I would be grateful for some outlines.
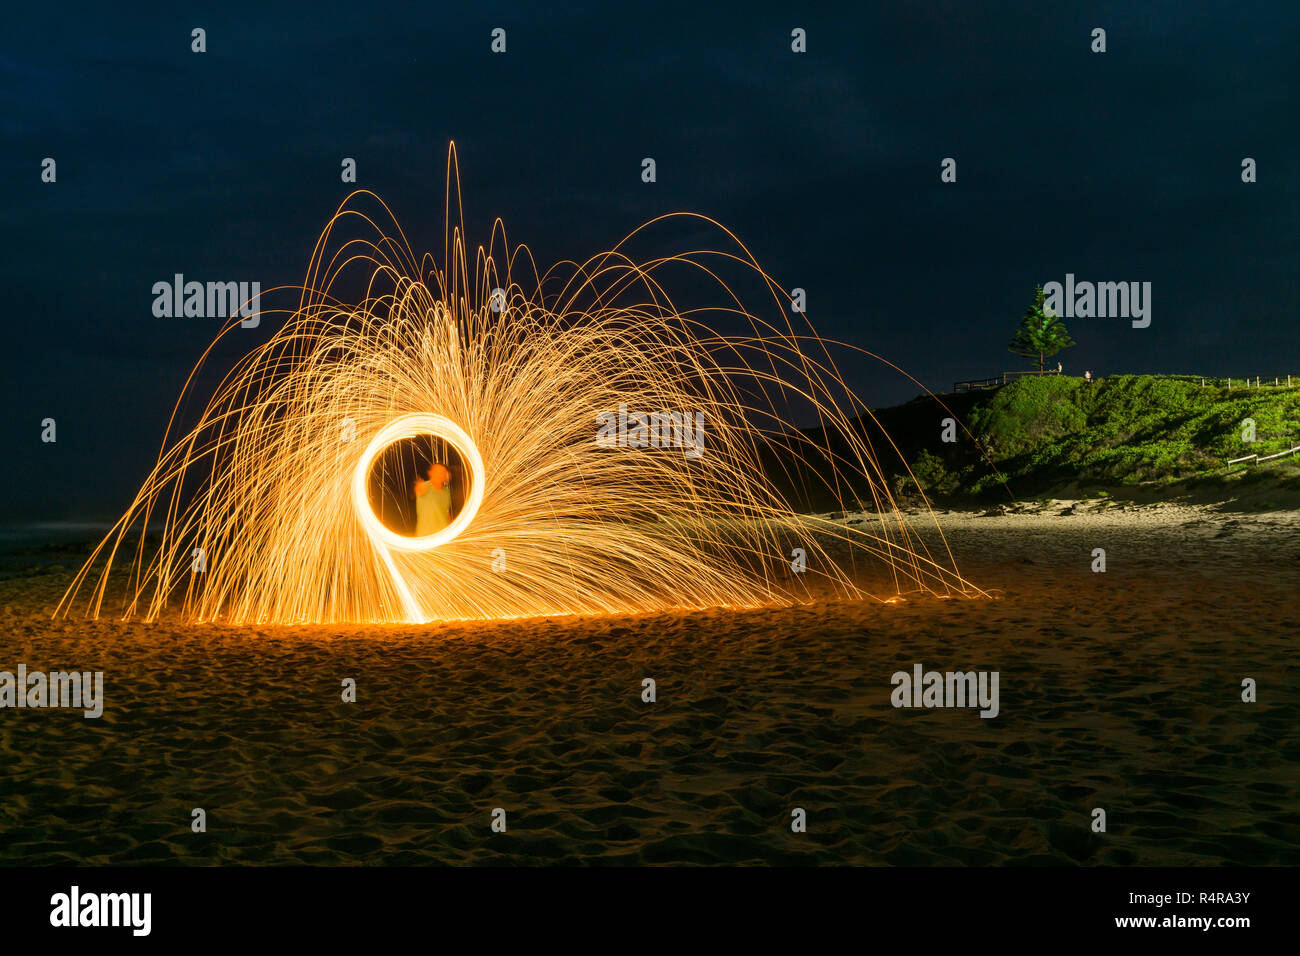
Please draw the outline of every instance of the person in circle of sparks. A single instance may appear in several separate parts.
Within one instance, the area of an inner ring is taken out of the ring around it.
[[[447,467],[440,462],[433,462],[424,470],[424,477],[417,479],[414,486],[416,510],[416,537],[423,537],[440,531],[450,523],[451,490],[450,485],[451,476]]]

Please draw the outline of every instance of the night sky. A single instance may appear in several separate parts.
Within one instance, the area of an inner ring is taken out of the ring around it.
[[[417,251],[440,249],[447,141],[456,140],[470,241],[485,242],[495,216],[544,263],[593,255],[659,213],[692,209],[732,227],[779,283],[808,290],[808,315],[823,335],[877,351],[936,390],[1024,365],[1005,348],[1037,284],[1065,279],[1152,282],[1151,327],[1134,330],[1126,319],[1075,319],[1067,324],[1078,346],[1059,356],[1069,373],[1179,372],[1220,376],[1299,374],[1296,281],[1300,3],[1284,2],[952,3],[853,4],[812,14],[802,4],[752,5],[573,4],[561,13],[537,5],[318,3],[282,10],[180,4],[152,14],[124,5],[25,4],[2,15],[0,50],[3,278],[7,302],[3,426],[6,521],[115,519],[155,461],[165,424],[188,373],[221,324],[217,319],[154,318],[152,285],[179,272],[197,280],[260,280],[264,287],[300,282],[319,231],[353,186],[339,181],[342,158],[358,160],[358,184],[388,201]],[[844,355],[842,366],[860,396],[875,406],[907,401],[917,389],[888,369]],[[269,320],[240,340],[250,349],[274,332]],[[957,183],[940,182],[942,158],[957,159]],[[490,52],[492,28],[507,30],[507,53]],[[191,53],[192,28],[207,30],[207,53]],[[658,182],[640,181],[644,156],[656,158]],[[40,421],[57,419],[57,443],[42,443]],[[1242,158],[1258,161],[1258,182],[1242,183]],[[792,28],[807,30],[807,53],[791,52]],[[42,158],[57,160],[57,183],[41,182]],[[1093,27],[1106,29],[1107,53],[1091,53]]]

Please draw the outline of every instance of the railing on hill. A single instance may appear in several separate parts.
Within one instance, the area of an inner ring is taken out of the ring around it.
[[[955,382],[953,388],[954,393],[958,393],[1000,387],[1006,384],[1013,378],[1026,375],[1036,376],[1043,375],[1055,375],[1060,374],[1060,369],[1054,369],[1014,371],[1004,371],[998,376],[986,379]]]
[[[1292,387],[1292,375],[1273,376],[1271,383],[1267,377],[1256,376],[1253,380],[1248,376],[1239,380],[1231,378],[1221,379],[1206,377],[1201,377],[1201,387],[1211,386],[1218,387],[1225,387],[1230,391],[1234,388],[1253,388]]]
[[[1231,377],[1219,377],[1194,374],[1169,374],[1162,373],[1151,376],[1158,379],[1190,382],[1201,386],[1236,390],[1242,388],[1268,388],[1281,387],[1285,388],[1300,387],[1300,376],[1290,375]]]
[[[1226,463],[1230,467],[1237,464],[1256,464],[1280,458],[1300,452],[1300,444],[1287,450],[1267,456],[1261,456],[1254,454],[1230,460]]]
[[[1169,374],[1160,374],[1153,377],[1194,382],[1199,382],[1202,387],[1213,387],[1224,388],[1230,391],[1234,389],[1252,388],[1295,387],[1300,386],[1300,377],[1293,378],[1293,375],[1261,376],[1238,378],[1217,378],[1208,376]],[[1042,370],[1008,371],[992,378],[955,382],[952,391],[957,393],[1001,387],[1016,377],[1026,375],[1052,375],[1061,374],[1058,369]]]

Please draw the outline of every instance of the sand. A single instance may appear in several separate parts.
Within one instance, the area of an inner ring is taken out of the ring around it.
[[[963,573],[996,595],[992,601],[912,599],[892,605],[837,601],[789,609],[385,628],[229,628],[48,620],[75,560],[44,556],[0,579],[0,668],[104,670],[108,703],[99,721],[63,710],[0,710],[0,863],[365,864],[1300,864],[1300,748],[1295,727],[1300,512],[1232,513],[1207,505],[1122,505],[1054,500],[1005,513],[939,514]],[[982,720],[974,709],[894,709],[890,676],[919,662],[927,669],[999,671],[1000,715]],[[791,809],[807,810],[807,833],[791,833]],[[358,703],[341,702],[341,680],[357,680]],[[1258,702],[1242,703],[1241,680],[1258,681]],[[193,808],[207,811],[207,833],[190,831]],[[1093,548],[1106,549],[1107,572],[1091,572]],[[657,681],[657,702],[641,701],[644,677]],[[506,810],[506,833],[489,829],[495,807]],[[1106,810],[1107,832],[1092,832],[1092,810]]]

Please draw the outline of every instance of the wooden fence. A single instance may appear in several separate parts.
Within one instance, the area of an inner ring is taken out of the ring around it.
[[[1006,371],[995,377],[986,379],[955,382],[953,388],[953,392],[957,393],[1001,387],[1009,382],[1013,378],[1026,375],[1036,376],[1041,375],[1054,375],[1061,374],[1057,368],[1040,371],[1036,370],[1016,371]]]
[[[1261,456],[1254,454],[1230,460],[1226,463],[1229,467],[1236,464],[1249,463],[1257,464],[1300,452],[1300,444],[1285,451],[1265,456]]]

